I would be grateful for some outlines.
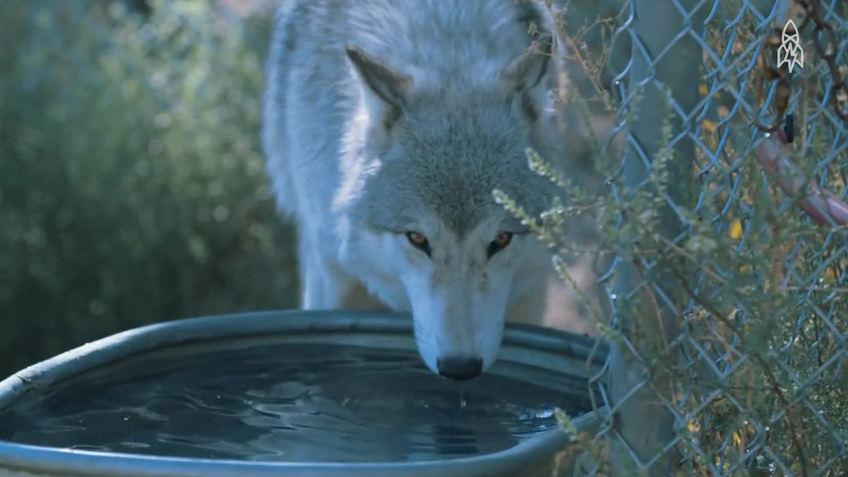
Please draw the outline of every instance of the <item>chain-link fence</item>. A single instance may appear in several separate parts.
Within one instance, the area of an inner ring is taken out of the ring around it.
[[[535,164],[569,190],[571,203],[548,212],[540,227],[565,227],[567,216],[589,213],[598,225],[598,237],[590,252],[595,258],[602,306],[594,307],[602,336],[613,345],[607,364],[591,383],[596,406],[604,418],[597,428],[577,434],[581,452],[573,475],[765,475],[848,476],[848,232],[848,87],[848,3],[843,0],[800,1],[712,0],[627,0],[612,19],[597,21],[582,29],[573,25],[579,1],[558,3],[563,54],[585,77],[566,88],[561,99],[585,126],[604,113],[618,119],[609,134],[598,136],[590,161],[602,179],[593,193]],[[579,250],[559,242],[560,261]]]

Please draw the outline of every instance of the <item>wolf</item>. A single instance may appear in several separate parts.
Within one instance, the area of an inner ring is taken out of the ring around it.
[[[550,252],[528,229],[492,199],[495,188],[504,191],[532,215],[547,209],[557,192],[552,183],[527,168],[526,149],[531,148],[552,161],[562,153],[550,90],[556,83],[558,63],[550,51],[556,39],[550,14],[543,3],[531,0],[284,0],[274,21],[263,102],[262,141],[278,209],[297,224],[303,309],[383,308],[412,313],[416,346],[427,368],[449,379],[468,380],[484,372],[497,358],[506,319],[520,319],[542,313],[550,270]]]

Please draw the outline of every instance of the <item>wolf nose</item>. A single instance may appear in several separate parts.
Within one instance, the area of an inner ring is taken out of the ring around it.
[[[478,358],[472,358],[452,356],[453,357],[437,358],[437,366],[439,374],[444,377],[455,380],[469,380],[481,374],[483,365],[482,359]]]

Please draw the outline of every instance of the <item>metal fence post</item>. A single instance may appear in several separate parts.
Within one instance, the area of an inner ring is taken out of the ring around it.
[[[703,20],[707,7],[695,0],[633,0],[631,4],[631,25],[632,55],[628,79],[628,96],[632,99],[639,90],[638,117],[629,127],[623,170],[625,193],[642,187],[649,175],[652,158],[661,147],[661,125],[669,113],[667,90],[674,114],[672,139],[675,155],[668,167],[669,176],[667,205],[661,212],[661,234],[672,243],[683,231],[683,226],[671,204],[686,207],[689,202],[694,146],[689,133],[693,127],[693,114],[699,100],[698,85],[701,74],[701,44],[694,36],[703,34]],[[630,475],[623,469],[638,469],[652,475],[669,475],[674,458],[668,449],[674,441],[675,416],[663,402],[665,392],[659,390],[639,358],[651,344],[634,339],[630,332],[636,321],[662,319],[665,337],[656,337],[667,340],[676,335],[677,324],[683,304],[663,307],[662,317],[632,316],[614,316],[625,338],[611,349],[610,390],[618,437],[611,437],[612,462],[618,468],[613,475]],[[642,283],[633,263],[622,263],[618,266],[615,286],[617,303],[621,303],[643,286],[657,287],[673,301],[680,298],[669,279]]]

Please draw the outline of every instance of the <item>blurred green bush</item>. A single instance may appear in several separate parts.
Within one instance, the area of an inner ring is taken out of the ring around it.
[[[271,15],[244,20],[225,17],[212,1],[158,2],[146,16],[126,9],[121,2],[5,0],[0,4],[0,327],[0,375],[82,343],[141,324],[197,315],[295,306],[296,279],[291,230],[275,213],[258,141],[263,56]]]

